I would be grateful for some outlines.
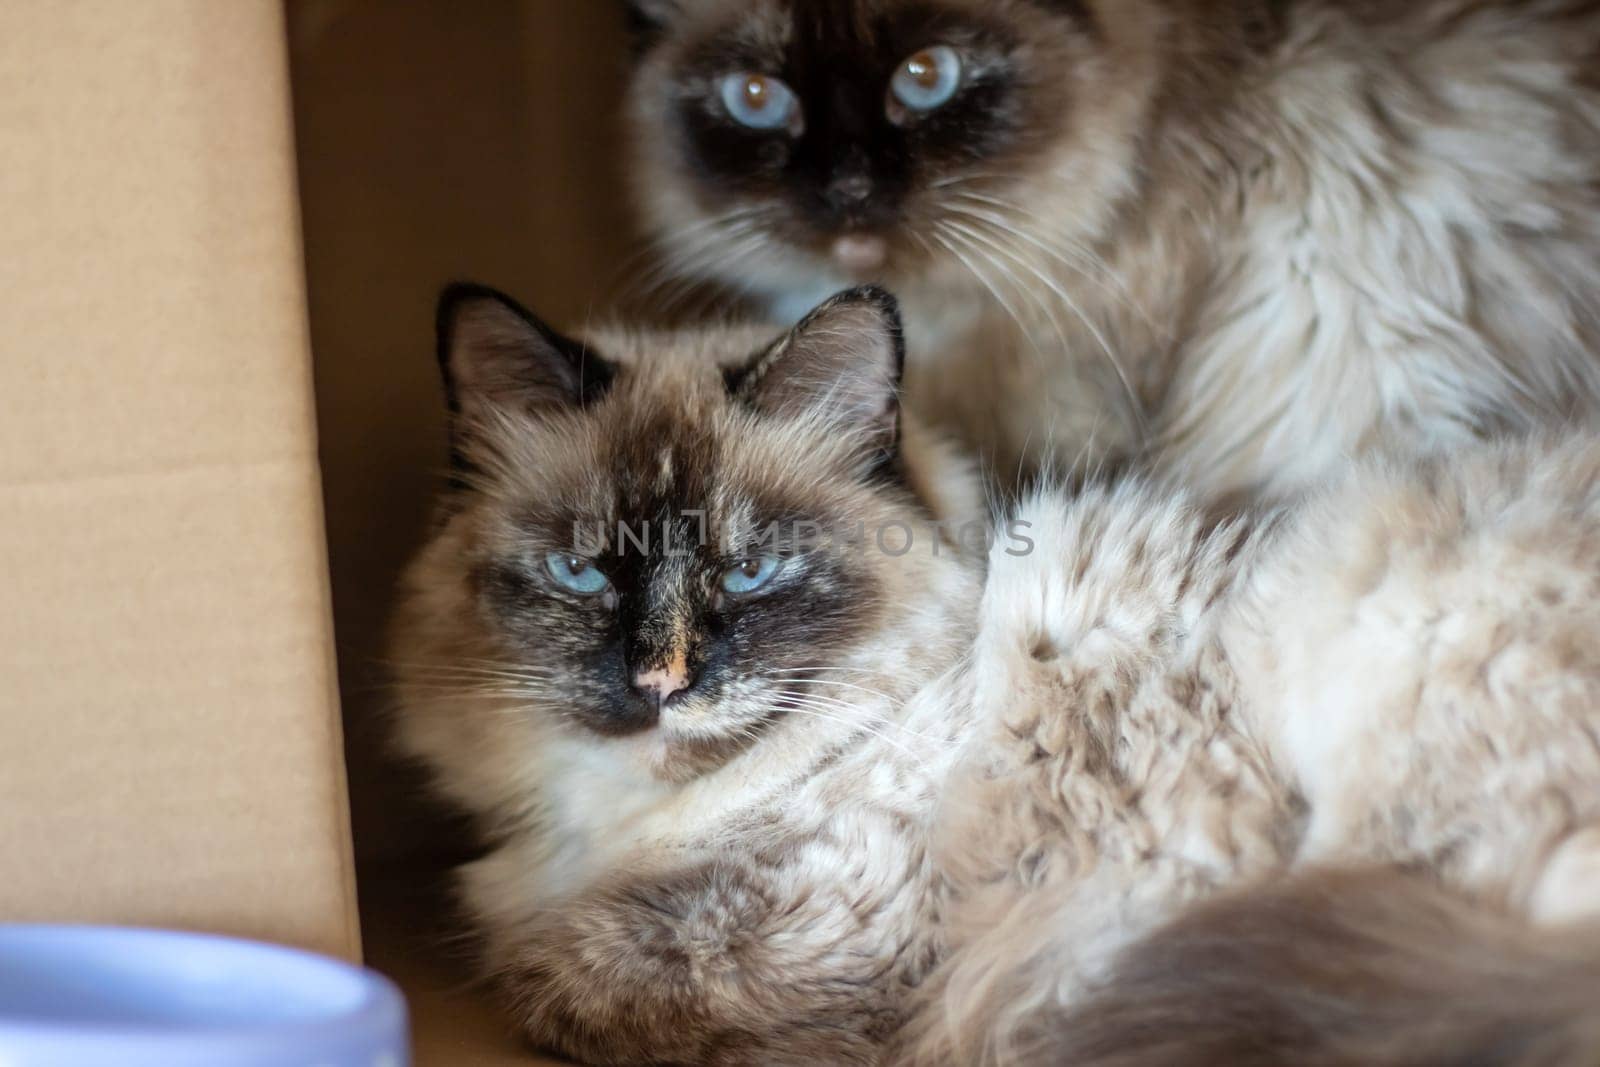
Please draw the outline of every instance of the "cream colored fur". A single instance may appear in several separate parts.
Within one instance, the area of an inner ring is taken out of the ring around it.
[[[1107,976],[1120,948],[1193,900],[1224,887],[1266,884],[1288,868],[1416,864],[1487,912],[1535,923],[1580,923],[1600,945],[1600,883],[1593,879],[1600,836],[1600,606],[1600,442],[1584,431],[1527,443],[1473,446],[1452,457],[1369,463],[1253,532],[1229,526],[1207,533],[1185,505],[1130,486],[1065,502],[1041,496],[1028,508],[1041,544],[1061,544],[1063,553],[993,560],[974,658],[978,714],[967,766],[946,788],[934,857],[944,883],[945,963],[924,989],[906,1058],[917,1063],[1041,1061],[1051,1016]]]

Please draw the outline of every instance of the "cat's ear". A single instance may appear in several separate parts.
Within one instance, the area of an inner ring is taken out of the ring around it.
[[[817,418],[859,438],[879,455],[892,455],[899,437],[899,393],[905,351],[898,303],[890,293],[872,285],[843,292],[827,300],[746,366],[727,372],[732,392],[765,413]]]
[[[488,411],[529,412],[580,406],[593,400],[609,386],[615,371],[612,365],[584,345],[561,335],[505,294],[483,286],[456,283],[442,291],[437,310],[438,356],[451,415],[469,420]]]
[[[622,0],[627,24],[637,51],[642,51],[652,45],[673,20],[682,14],[683,0]]]

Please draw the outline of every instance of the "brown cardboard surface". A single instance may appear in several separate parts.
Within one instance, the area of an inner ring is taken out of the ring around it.
[[[198,928],[265,937],[350,956],[357,951],[340,729],[336,709],[306,332],[282,10],[277,0],[65,0],[0,4],[0,496],[0,919],[120,921]]]

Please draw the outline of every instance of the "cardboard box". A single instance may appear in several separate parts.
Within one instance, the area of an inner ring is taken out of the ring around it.
[[[0,11],[0,535],[0,918],[147,923],[268,938],[353,958],[361,951],[355,896],[359,867],[369,958],[405,982],[416,1019],[419,1065],[532,1064],[468,981],[435,952],[438,907],[411,894],[461,851],[459,837],[417,800],[417,783],[381,756],[382,630],[397,569],[418,538],[444,452],[430,333],[433,293],[446,280],[471,276],[520,293],[554,319],[580,322],[614,283],[626,239],[614,120],[626,62],[614,3],[301,0],[14,0]]]
[[[13,919],[105,919],[252,934],[352,957],[359,949],[334,678],[308,353],[281,7],[272,0],[28,1],[0,5],[0,299],[4,320],[0,397],[0,676],[5,755],[0,761],[0,915]]]

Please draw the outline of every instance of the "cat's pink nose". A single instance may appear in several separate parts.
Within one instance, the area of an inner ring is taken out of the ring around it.
[[[666,667],[640,671],[633,677],[633,687],[659,710],[672,696],[689,688],[692,682],[685,665],[680,663],[671,664]]]
[[[846,272],[857,276],[868,275],[882,268],[887,258],[887,248],[885,240],[881,237],[861,234],[851,234],[837,238],[832,247],[832,253],[835,260]]]

